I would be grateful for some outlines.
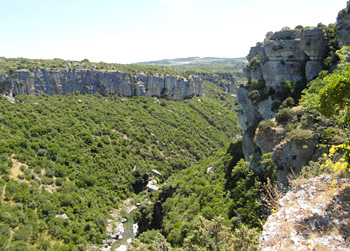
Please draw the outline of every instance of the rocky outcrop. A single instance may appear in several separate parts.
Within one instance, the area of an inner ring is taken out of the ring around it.
[[[349,236],[348,230],[350,226],[350,196],[349,179],[340,179],[334,185],[334,178],[327,176],[321,176],[307,181],[307,183],[298,185],[286,194],[283,198],[278,201],[279,211],[270,216],[264,226],[262,234],[260,238],[260,250],[264,251],[281,250],[350,250],[348,238]]]
[[[149,76],[142,73],[134,74],[128,74],[117,71],[78,70],[38,68],[32,71],[26,70],[14,70],[9,73],[5,72],[0,72],[0,93],[4,95],[14,96],[19,94],[34,95],[46,94],[50,95],[59,94],[66,94],[78,91],[82,94],[91,94],[95,93],[106,94],[117,94],[125,96],[134,96],[136,95],[149,97],[152,96],[165,97],[171,100],[180,100],[198,95],[202,95],[202,80],[198,77],[192,75],[187,78],[168,74],[164,76],[157,75]]]
[[[273,156],[274,164],[280,169],[281,173],[277,175],[277,179],[284,184],[287,182],[285,178],[288,170],[292,169],[297,172],[304,165],[309,161],[314,150],[308,143],[308,149],[298,147],[299,145],[291,139],[284,141],[284,130],[276,128],[269,131],[261,132],[255,130],[259,122],[273,119],[276,115],[279,106],[283,101],[281,97],[285,97],[286,87],[286,83],[293,85],[306,86],[307,82],[315,78],[323,68],[323,59],[327,50],[328,39],[325,31],[321,28],[308,28],[306,29],[284,30],[270,34],[264,41],[251,48],[250,52],[247,57],[249,64],[244,70],[246,76],[248,80],[248,85],[238,88],[237,93],[238,104],[240,105],[241,111],[239,115],[239,121],[243,127],[244,131],[243,136],[243,150],[246,160],[251,162],[251,168],[255,169],[259,169],[258,163],[252,163],[257,160],[257,156],[261,156],[266,153],[276,151]],[[254,156],[254,161],[251,160],[251,156]],[[296,161],[295,156],[299,156]]]
[[[271,127],[264,130],[260,129],[257,129],[255,135],[254,141],[259,148],[261,149],[261,153],[264,154],[272,152],[275,148],[278,145],[284,140],[285,136],[285,130],[283,127],[279,127],[275,126],[276,127]]]
[[[316,147],[318,141],[316,136],[315,136],[301,142],[288,138],[283,140],[282,142],[273,148],[273,152],[272,159],[276,169],[277,184],[282,191],[283,186],[288,186],[288,175],[293,174],[297,174],[301,172],[302,167],[308,164],[308,163],[313,157]]]
[[[339,42],[340,46],[343,46],[350,45],[350,14],[349,16],[350,10],[350,2],[347,2],[347,7],[339,12],[337,19],[336,34],[337,39]]]

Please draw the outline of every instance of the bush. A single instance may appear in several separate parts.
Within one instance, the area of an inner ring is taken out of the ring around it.
[[[276,121],[279,123],[287,123],[294,115],[294,111],[290,109],[286,108],[285,108],[281,110],[276,114]]]
[[[271,120],[267,120],[265,121],[261,121],[258,125],[259,130],[264,131],[270,129],[272,127],[276,126],[276,124]]]
[[[262,62],[259,56],[260,55],[255,55],[249,62],[248,67],[251,69],[257,69],[260,65],[261,67]]]
[[[281,108],[292,107],[295,103],[293,98],[291,97],[286,98],[283,102],[282,101]]]
[[[304,130],[299,128],[297,128],[286,134],[287,137],[292,139],[293,140],[298,142],[299,143],[304,143],[310,139],[314,138],[312,132],[308,130]]]
[[[271,107],[271,111],[276,112],[277,113],[281,104],[280,102],[276,101],[272,103]]]

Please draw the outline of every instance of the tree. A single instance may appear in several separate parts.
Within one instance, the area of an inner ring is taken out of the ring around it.
[[[319,111],[324,115],[329,117],[338,115],[342,116],[340,122],[345,123],[343,124],[350,122],[350,114],[349,110],[350,104],[350,65],[347,60],[350,53],[350,46],[346,46],[336,52],[341,60],[341,64],[338,64],[338,69],[331,74],[323,78],[323,81],[325,85],[320,92],[320,102]]]
[[[235,229],[235,232],[233,232],[227,227],[223,225],[224,218],[220,216],[216,217],[211,221],[205,219],[205,218],[201,216],[197,219],[195,229],[192,235],[185,239],[185,250],[189,250],[202,251],[209,250],[213,251],[220,250],[249,250],[257,250],[258,242],[258,233],[253,229],[248,229],[246,226],[242,225]]]

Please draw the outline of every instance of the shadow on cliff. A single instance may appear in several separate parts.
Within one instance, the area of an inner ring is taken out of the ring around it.
[[[227,151],[227,153],[231,155],[232,157],[229,163],[226,168],[225,175],[226,182],[225,184],[225,188],[226,190],[234,188],[232,187],[235,184],[232,182],[232,171],[240,159],[244,158],[244,156],[242,148],[242,139],[239,139],[231,143]]]

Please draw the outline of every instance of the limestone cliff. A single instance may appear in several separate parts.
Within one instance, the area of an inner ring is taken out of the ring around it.
[[[321,26],[313,28],[286,29],[273,33],[267,33],[265,40],[252,47],[247,57],[249,64],[244,70],[249,84],[240,86],[237,90],[237,96],[241,111],[238,118],[244,129],[242,145],[245,159],[251,162],[251,168],[257,170],[264,167],[259,165],[262,155],[268,152],[273,152],[272,159],[276,168],[277,180],[283,184],[287,184],[286,176],[291,169],[296,173],[315,156],[316,146],[319,138],[311,131],[304,130],[301,134],[309,136],[302,144],[294,139],[286,136],[284,130],[285,126],[277,125],[269,131],[256,129],[262,121],[274,120],[282,102],[289,96],[293,96],[295,103],[299,99],[302,89],[306,87],[307,83],[314,79],[324,67],[324,60],[329,51],[329,44],[334,43],[330,34]],[[339,12],[335,29],[336,39],[339,46],[350,45],[350,7],[349,2],[347,8]],[[301,111],[295,111],[293,122],[297,122],[301,115]]]
[[[170,75],[158,75],[148,76],[142,73],[134,74],[128,74],[117,71],[79,70],[57,69],[37,68],[31,71],[27,70],[14,70],[10,72],[0,72],[0,93],[4,95],[9,95],[28,94],[35,95],[46,94],[50,95],[59,94],[65,94],[77,91],[83,94],[92,94],[97,92],[101,94],[117,94],[125,96],[132,96],[136,95],[149,97],[150,96],[166,97],[171,100],[180,100],[198,95],[202,95],[202,80],[198,77],[191,75],[187,78]]]
[[[301,153],[292,141],[285,142],[281,139],[272,146],[270,142],[266,136],[267,141],[261,141],[265,137],[260,136],[259,144],[255,139],[256,135],[256,128],[259,122],[275,118],[279,106],[285,97],[286,82],[298,88],[305,86],[307,82],[315,78],[322,69],[323,65],[322,59],[324,58],[327,45],[327,36],[322,28],[311,28],[306,29],[284,30],[271,34],[265,39],[263,43],[259,43],[251,49],[247,58],[250,63],[244,70],[250,86],[242,86],[237,90],[238,100],[241,110],[239,120],[244,129],[243,140],[243,150],[247,161],[251,161],[251,156],[258,156],[273,151],[277,146],[280,150],[281,156],[274,154],[274,158],[276,166],[299,170],[306,162],[301,158],[290,161],[286,159],[296,155],[300,155]],[[258,168],[254,160],[252,164],[252,168]],[[309,148],[308,156],[312,153],[313,149]]]

